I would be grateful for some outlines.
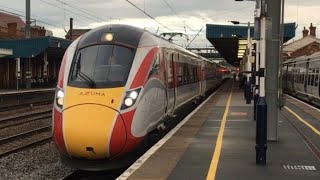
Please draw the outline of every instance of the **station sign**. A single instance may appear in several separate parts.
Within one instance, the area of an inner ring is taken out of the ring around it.
[[[13,50],[11,49],[0,48],[0,58],[3,57],[11,55],[13,55]]]

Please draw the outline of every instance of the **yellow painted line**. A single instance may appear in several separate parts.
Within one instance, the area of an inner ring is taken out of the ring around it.
[[[286,106],[283,107],[295,116],[295,117],[307,126],[313,131],[320,136],[320,131],[318,130],[313,126],[306,121],[302,119],[299,115],[294,112],[289,108]]]
[[[320,112],[320,110],[311,105],[304,102],[294,97],[287,94],[285,95],[292,99],[305,105],[309,107],[309,108],[313,108],[312,109],[317,111]],[[320,120],[320,119],[316,119],[319,120]]]
[[[218,164],[221,151],[222,146],[222,142],[225,126],[230,105],[232,97],[232,89],[229,95],[225,111],[223,117],[220,127],[218,135],[214,152],[211,162],[211,163],[207,176],[206,180],[214,180],[215,178]],[[233,90],[233,85],[232,88]]]

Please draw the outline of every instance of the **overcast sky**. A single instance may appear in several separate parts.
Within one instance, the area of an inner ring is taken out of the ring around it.
[[[246,1],[242,2],[236,2],[233,0],[129,0],[134,4],[141,9],[157,20],[151,19],[125,0],[31,0],[31,9],[32,19],[36,19],[35,23],[53,31],[55,37],[64,37],[65,31],[69,29],[69,17],[74,18],[74,28],[94,28],[106,24],[116,24],[120,23],[125,24],[130,24],[141,28],[145,28],[153,33],[172,32],[182,32],[188,35],[189,41],[178,38],[176,43],[184,46],[190,42],[202,27],[204,27],[199,35],[190,46],[210,46],[210,42],[205,39],[205,24],[219,24],[232,25],[226,21],[232,20],[243,22],[253,21],[255,2]],[[311,22],[317,26],[317,34],[318,38],[320,34],[320,0],[285,0],[285,22],[295,22],[299,25],[296,31],[296,39],[302,36],[301,32],[304,26],[309,27]],[[25,0],[2,0],[0,3],[0,11],[7,11],[25,16]]]

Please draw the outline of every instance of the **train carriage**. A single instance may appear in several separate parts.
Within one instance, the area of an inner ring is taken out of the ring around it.
[[[320,97],[319,99],[320,91],[319,83],[320,69],[320,52],[318,52],[308,56],[307,55],[292,59],[285,62],[283,68],[283,86],[285,91],[300,98],[315,104],[320,105]]]
[[[56,145],[61,154],[63,161],[76,168],[91,170],[112,169],[128,165],[137,153],[135,152],[149,133],[159,127],[167,118],[176,114],[184,105],[204,96],[206,92],[216,87],[223,81],[223,77],[216,64],[152,34],[147,31],[127,25],[107,25],[88,32],[73,42],[64,55],[60,71],[53,112],[53,138]]]

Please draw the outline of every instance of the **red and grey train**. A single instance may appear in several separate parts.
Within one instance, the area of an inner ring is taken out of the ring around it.
[[[135,27],[124,25],[108,25],[92,30],[75,40],[66,51],[61,64],[53,112],[53,139],[59,151],[64,162],[76,168],[90,170],[111,169],[128,164],[143,140],[152,131],[173,115],[186,104],[204,96],[210,90],[217,87],[226,78],[229,71],[219,65],[156,36],[149,32]]]
[[[320,51],[311,55],[307,55],[291,59],[284,62],[283,69],[283,87],[284,91],[290,94],[309,102],[320,106]]]

